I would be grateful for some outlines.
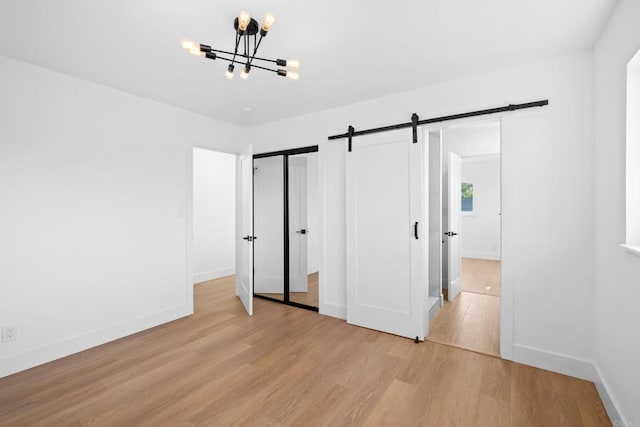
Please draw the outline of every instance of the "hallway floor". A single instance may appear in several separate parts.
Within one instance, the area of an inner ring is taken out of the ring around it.
[[[432,341],[497,356],[500,354],[500,271],[500,261],[466,258],[462,258],[461,270],[462,286],[462,293],[452,302],[447,301],[445,289],[444,304],[431,320],[428,339]]]
[[[500,261],[470,258],[461,258],[462,284],[463,291],[496,296],[500,296],[501,289],[500,266]]]
[[[499,330],[500,297],[463,291],[452,303],[445,300],[444,304],[431,320],[428,340],[445,344],[449,344],[484,353],[498,356],[500,351]]]

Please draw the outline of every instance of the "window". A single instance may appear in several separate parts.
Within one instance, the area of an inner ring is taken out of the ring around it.
[[[631,252],[640,255],[640,50],[627,65],[627,92],[626,143],[626,243],[625,247]]]
[[[461,211],[470,213],[473,212],[473,183],[465,183],[464,181],[461,185]]]

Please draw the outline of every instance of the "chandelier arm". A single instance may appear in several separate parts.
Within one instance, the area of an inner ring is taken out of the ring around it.
[[[258,36],[254,35],[254,50],[253,54],[250,59],[249,62],[250,66],[252,64],[258,49],[263,38],[263,37],[261,34],[259,41],[258,39],[257,44],[255,41],[257,37]]]
[[[212,47],[211,51],[218,53],[221,53],[230,55],[234,55],[234,52],[227,51],[218,49],[213,49]],[[277,63],[277,60],[275,60],[259,57],[255,57],[255,55],[252,59],[268,62]],[[244,55],[240,53],[238,53],[235,55],[245,58],[252,58],[250,56]]]
[[[252,68],[256,68],[264,70],[269,71],[276,73],[278,73],[278,72],[277,68],[276,70],[261,66],[257,65],[252,65]],[[217,55],[215,59],[216,60],[218,59],[223,60],[229,62],[233,62],[233,60],[229,58],[227,58]]]
[[[236,33],[236,41],[235,48],[233,53],[232,64],[234,64],[236,56],[237,56],[238,50],[239,45],[241,36],[240,37],[239,33]]]
[[[278,70],[271,69],[266,67],[264,67],[257,65],[251,65],[252,68],[256,68],[264,70],[269,71],[276,73],[278,73]]]

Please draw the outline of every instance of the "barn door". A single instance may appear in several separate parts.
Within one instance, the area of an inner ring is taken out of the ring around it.
[[[423,340],[427,330],[426,301],[427,291],[427,251],[425,245],[428,239],[428,225],[423,218],[422,163],[422,141],[413,144],[410,130],[401,130],[353,138],[352,151],[346,154],[347,242],[347,319],[348,323],[398,335]]]

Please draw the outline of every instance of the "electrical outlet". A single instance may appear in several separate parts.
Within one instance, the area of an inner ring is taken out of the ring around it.
[[[9,342],[14,341],[18,339],[18,330],[17,325],[10,325],[12,326],[7,326],[3,327],[2,334],[2,342]]]

